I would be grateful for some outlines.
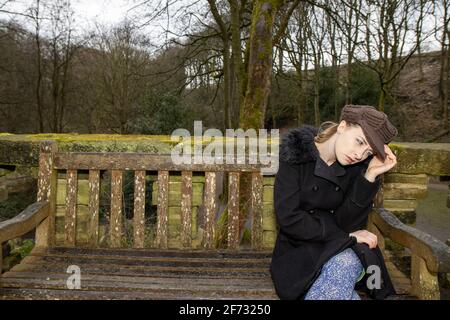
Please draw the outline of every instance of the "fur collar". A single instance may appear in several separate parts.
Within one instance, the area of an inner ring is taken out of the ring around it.
[[[312,126],[308,125],[303,125],[300,127],[292,129],[285,134],[282,138],[280,146],[280,160],[293,164],[298,164],[307,162],[314,161],[319,157],[318,151],[314,143],[314,137],[317,135],[318,129]]]

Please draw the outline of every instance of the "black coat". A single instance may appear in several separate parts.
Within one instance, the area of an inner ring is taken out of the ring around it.
[[[314,136],[318,133],[316,128],[307,125],[291,130],[283,137],[280,147],[279,168],[275,178],[274,193],[274,205],[279,231],[273,253],[270,270],[277,294],[282,299],[303,299],[309,288],[319,275],[323,264],[333,256],[350,247],[357,253],[365,269],[371,264],[377,264],[382,272],[382,289],[368,292],[373,298],[381,299],[395,293],[379,248],[371,249],[365,244],[357,244],[355,237],[350,237],[349,233],[366,227],[369,212],[373,206],[373,200],[381,184],[379,176],[373,183],[364,178],[364,174],[370,160],[348,166],[341,166],[337,161],[329,166],[321,159],[314,143]],[[367,288],[360,283],[365,281],[367,275],[358,283],[360,288]]]

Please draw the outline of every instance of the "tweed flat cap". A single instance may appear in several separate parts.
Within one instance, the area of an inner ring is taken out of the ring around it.
[[[341,112],[340,121],[344,120],[347,122],[360,125],[370,145],[375,152],[376,155],[384,161],[386,156],[384,149],[384,144],[388,144],[398,133],[398,131],[392,123],[388,119],[387,115],[371,106],[361,105],[345,105]]]

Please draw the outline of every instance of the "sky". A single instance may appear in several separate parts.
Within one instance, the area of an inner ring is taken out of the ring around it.
[[[136,14],[140,11],[136,9],[131,11],[128,11],[137,5],[138,1],[132,0],[69,0],[74,11],[77,24],[87,29],[96,22],[106,25],[111,25],[119,23],[128,15]],[[4,7],[3,9],[16,12],[26,12],[27,9],[35,3],[35,0],[13,0]],[[5,15],[0,13],[0,17],[5,17]],[[0,0],[0,4],[5,1],[6,0]]]
[[[127,10],[133,7],[137,1],[129,0],[69,0],[74,10],[78,20],[82,21],[98,19],[104,22],[110,22],[112,23],[121,21],[125,17]],[[20,12],[24,10],[35,2],[34,0],[13,0],[5,6],[12,11],[16,10]],[[5,2],[5,0],[0,0],[0,3]]]
[[[75,13],[76,28],[80,36],[96,29],[96,23],[107,28],[122,22],[126,18],[132,18],[136,16],[142,17],[146,12],[151,12],[150,7],[156,6],[160,3],[165,3],[165,0],[147,0],[148,7],[142,6],[135,7],[146,0],[69,0]],[[160,38],[163,33],[161,28],[165,27],[165,16],[161,16],[162,20],[156,21],[149,25],[142,28],[140,31],[149,36],[154,45],[162,43],[164,39]],[[36,2],[36,0],[13,0],[5,7],[11,11],[22,12],[26,12],[26,9]],[[433,36],[425,40],[422,45],[423,51],[438,50],[438,44]],[[177,8],[180,4],[195,3],[198,1],[188,0],[170,0],[171,4],[171,13],[176,12]],[[179,26],[184,24],[171,19],[172,24],[171,29],[173,30],[174,26]],[[424,25],[432,28],[432,22],[425,21]],[[0,19],[8,17],[0,12]],[[22,24],[25,19],[21,19],[16,17]],[[7,0],[0,0],[0,5],[6,1]],[[177,15],[183,19],[183,13]],[[45,0],[40,1],[45,3]],[[139,21],[146,21],[142,19]]]
[[[100,25],[103,29],[107,29],[122,22],[128,18],[131,20],[136,17],[140,17],[136,21],[144,25],[140,25],[140,31],[151,39],[152,44],[156,47],[164,42],[165,35],[163,29],[167,25],[166,15],[164,14],[158,19],[153,20],[149,25],[143,23],[148,20],[144,16],[153,11],[155,6],[162,4],[164,7],[165,0],[69,0],[74,13],[75,24],[76,33],[81,37],[97,29],[96,26]],[[26,13],[28,9],[36,3],[36,0],[12,0],[6,6],[0,9],[21,13]],[[12,17],[23,26],[33,30],[30,20],[19,15],[8,15],[0,11],[0,19],[8,20]],[[175,12],[179,6],[188,3],[195,3],[198,1],[188,0],[170,0],[171,5],[170,12]],[[177,20],[171,17],[171,30],[175,30],[180,24],[173,23]],[[41,32],[44,36],[48,31],[43,28]],[[5,2],[9,0],[0,0],[0,5]],[[148,4],[139,6],[144,2]],[[47,0],[40,0],[43,3]]]

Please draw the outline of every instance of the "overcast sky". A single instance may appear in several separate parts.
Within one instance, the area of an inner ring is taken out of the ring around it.
[[[139,10],[134,10],[127,12],[134,7],[139,2],[132,0],[70,0],[71,5],[75,13],[75,17],[78,24],[86,26],[86,23],[89,24],[96,22],[103,24],[114,24],[120,22],[129,14],[136,14]],[[15,12],[24,12],[35,3],[35,0],[14,0],[7,4],[3,9]],[[0,0],[0,3],[4,1]],[[6,15],[0,15],[3,17]]]
[[[107,28],[124,21],[124,19],[138,16],[142,17],[145,13],[153,12],[151,8],[143,6],[136,8],[138,4],[144,2],[144,0],[69,0],[75,13],[76,28],[79,35],[95,30],[95,24],[100,24]],[[165,14],[161,20],[152,22],[152,24],[140,30],[151,38],[153,44],[162,43],[163,39],[157,37],[162,35],[162,28],[166,26]],[[25,12],[31,5],[35,4],[36,0],[14,0],[2,9],[19,12]],[[422,43],[423,49],[425,51],[438,49],[438,44],[433,36]],[[175,12],[181,4],[192,4],[198,2],[191,0],[171,0],[171,13]],[[153,7],[166,2],[159,0],[148,0],[148,6]],[[171,30],[175,30],[176,26],[181,26],[185,23],[171,19]],[[424,27],[433,28],[432,22],[424,21]],[[26,25],[25,21],[19,17],[15,16],[18,21]],[[7,15],[0,13],[0,18],[9,19]],[[183,19],[183,12],[178,14],[179,19]],[[6,0],[0,0],[1,5]],[[205,2],[198,5],[204,6]],[[140,21],[145,21],[145,19],[140,19]],[[198,12],[202,10],[194,10]]]

